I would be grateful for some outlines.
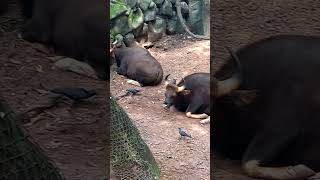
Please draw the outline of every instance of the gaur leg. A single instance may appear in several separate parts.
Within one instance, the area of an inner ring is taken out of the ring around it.
[[[307,179],[310,180],[320,180],[320,172],[315,175]]]
[[[208,115],[204,113],[200,114],[192,114],[194,113],[201,107],[202,101],[200,100],[194,99],[189,105],[186,111],[186,116],[190,118],[201,119],[203,119],[208,117]]]
[[[243,168],[248,175],[256,178],[273,179],[283,180],[305,178],[314,175],[314,171],[302,164],[293,166],[281,167],[265,167],[260,164],[264,163],[269,162],[275,158],[291,141],[294,137],[294,135],[284,135],[274,136],[271,134],[269,134],[273,132],[264,132],[259,133],[250,144],[244,156],[243,161]]]
[[[142,87],[144,86],[137,81],[130,79],[129,80],[128,78],[127,83],[130,84],[140,87]]]
[[[105,50],[102,48],[93,48],[89,47],[87,51],[88,53],[87,57],[89,61],[89,64],[95,69],[97,77],[102,80],[106,80],[110,78],[108,75],[107,70],[108,63],[107,62],[105,56]]]
[[[208,116],[208,117],[200,121],[201,124],[206,124],[210,123],[210,116]]]
[[[292,166],[278,167],[267,167],[263,165],[276,161],[277,156],[284,152],[296,138],[299,134],[300,128],[300,122],[304,120],[299,120],[299,105],[296,96],[290,96],[290,90],[286,92],[287,101],[278,102],[273,99],[283,99],[283,93],[280,93],[276,96],[272,97],[273,101],[267,104],[266,108],[269,108],[265,116],[260,116],[257,118],[263,118],[261,128],[256,131],[257,133],[253,138],[245,152],[242,160],[243,168],[248,175],[254,177],[266,179],[274,179],[283,180],[292,179],[307,178],[315,174],[315,172],[306,166],[302,164]]]

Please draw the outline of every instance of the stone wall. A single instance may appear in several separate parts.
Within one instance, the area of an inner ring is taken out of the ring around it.
[[[170,35],[185,32],[179,21],[176,10],[176,0],[112,0],[111,3],[110,13],[111,23],[110,37],[112,41],[115,39],[122,41],[128,46],[135,41],[144,42],[148,41],[153,42],[161,38],[164,33]],[[181,9],[182,15],[190,29],[195,33],[199,34],[203,34],[204,30],[203,21],[204,13],[203,15],[204,8],[204,4],[203,0],[185,0],[181,2]]]

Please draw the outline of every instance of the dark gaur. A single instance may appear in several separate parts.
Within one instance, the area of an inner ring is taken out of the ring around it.
[[[175,79],[171,80],[168,79],[169,75],[165,76],[165,85],[166,89],[165,94],[165,99],[163,105],[164,107],[169,108],[172,106],[178,110],[186,113],[186,117],[201,119],[208,118],[199,122],[202,123],[206,123],[210,122],[210,73],[195,73],[189,75],[185,77],[177,84]]]
[[[53,46],[58,53],[72,58],[87,62],[89,64],[94,68],[99,79],[106,80],[108,77],[107,73],[108,61],[106,57],[106,53],[107,45],[104,43],[107,42],[106,36],[109,23],[107,23],[105,8],[107,5],[105,0],[94,0],[90,1],[84,0],[21,0],[23,9],[23,13],[28,19],[22,30],[21,34],[24,39],[33,42],[37,42],[52,46]]]
[[[212,95],[215,119],[211,141],[214,153],[232,159],[242,161],[242,166],[247,175],[263,179],[306,179],[320,171],[320,158],[319,154],[320,148],[320,133],[319,129],[320,123],[320,82],[317,77],[320,77],[320,38],[315,36],[289,35],[280,35],[263,39],[240,48],[236,53],[231,53],[230,59],[234,61],[235,68],[226,63],[214,76],[212,87],[212,91],[217,93]],[[230,79],[223,80],[230,72],[234,72]]]
[[[7,0],[0,0],[0,15],[4,14],[8,9],[9,1]]]
[[[122,48],[114,48],[113,53],[113,57],[115,60],[118,67],[117,74],[123,75],[136,82],[141,86],[152,86],[157,85],[161,83],[163,78],[163,70],[161,64],[150,54],[148,50],[143,48],[137,47],[126,47]]]

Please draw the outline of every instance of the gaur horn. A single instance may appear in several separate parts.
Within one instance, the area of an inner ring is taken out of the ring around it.
[[[225,80],[219,81],[218,80],[217,89],[217,97],[221,97],[226,95],[228,94],[232,91],[238,88],[240,85],[242,77],[241,78],[242,74],[240,61],[238,57],[232,50],[227,47],[226,48],[229,52],[232,58],[235,63],[236,67],[235,73],[229,78]]]
[[[166,87],[169,83],[168,77],[171,75],[169,74],[167,75],[166,75],[164,79],[165,81],[165,85]]]
[[[185,90],[185,86],[180,86],[182,87],[177,87],[177,92],[183,92],[181,91]]]
[[[166,80],[167,81],[169,76],[171,75],[169,74],[167,75],[166,75],[164,80]]]

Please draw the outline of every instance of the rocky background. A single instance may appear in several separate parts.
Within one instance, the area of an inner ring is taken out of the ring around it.
[[[177,16],[176,4],[176,0],[111,0],[110,16],[111,24],[110,37],[112,41],[116,40],[122,42],[127,46],[132,46],[136,41],[141,43],[148,42],[153,42],[158,40],[165,34],[171,35],[177,33],[182,33],[184,30]],[[209,23],[208,18],[204,18],[205,10],[209,11],[205,4],[209,4],[210,0],[181,0],[181,13],[187,25],[192,32],[196,34],[208,34],[209,26],[203,24],[209,24]],[[208,22],[204,23],[206,19]]]

